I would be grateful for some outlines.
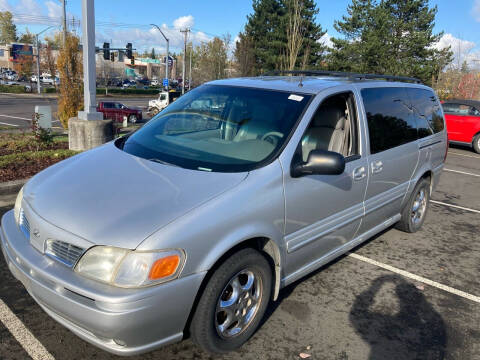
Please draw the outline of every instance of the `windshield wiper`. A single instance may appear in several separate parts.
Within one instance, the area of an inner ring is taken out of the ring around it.
[[[155,158],[152,158],[147,160],[162,164],[176,167],[180,167],[180,166],[175,164],[169,163],[159,159]]]

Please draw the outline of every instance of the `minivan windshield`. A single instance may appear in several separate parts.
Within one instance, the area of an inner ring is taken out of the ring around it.
[[[196,170],[226,172],[243,172],[262,166],[272,160],[286,141],[310,100],[311,95],[222,85],[204,85],[189,92],[174,102],[126,140],[122,147],[125,152],[146,159]]]

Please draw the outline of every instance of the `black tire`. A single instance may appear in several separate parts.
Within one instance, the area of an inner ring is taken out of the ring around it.
[[[474,151],[479,154],[480,154],[480,134],[477,134],[474,138],[472,143]]]
[[[128,119],[128,122],[132,124],[135,124],[137,121],[137,116],[135,115],[130,115]]]
[[[414,233],[418,231],[422,226],[425,220],[428,211],[430,199],[430,179],[422,178],[417,184],[414,189],[412,193],[410,198],[404,207],[401,214],[402,218],[394,227],[400,230],[409,233]],[[413,209],[415,201],[417,200],[422,191],[425,197],[425,207],[421,217],[419,220],[415,221],[413,220],[415,219]]]
[[[258,327],[263,317],[270,300],[272,289],[272,273],[270,265],[266,258],[254,249],[249,248],[238,251],[228,258],[215,270],[204,290],[197,306],[191,323],[190,330],[192,340],[203,349],[212,353],[225,353],[236,349],[243,345],[253,334]],[[221,335],[220,330],[216,330],[219,321],[217,309],[220,299],[226,292],[232,280],[239,274],[248,270],[255,274],[261,280],[258,287],[261,291],[260,299],[257,303],[256,311],[249,321],[245,328],[237,334],[227,338]]]

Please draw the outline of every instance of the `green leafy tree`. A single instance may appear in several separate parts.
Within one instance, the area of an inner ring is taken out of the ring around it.
[[[237,43],[237,52],[235,59],[243,58],[244,63],[237,66],[245,70],[245,65],[249,65],[253,53],[254,63],[253,70],[248,66],[248,73],[258,74],[272,70],[307,68],[311,69],[320,67],[324,56],[325,47],[318,41],[325,33],[321,25],[317,24],[315,18],[319,11],[314,0],[253,0],[253,13],[247,17],[247,23],[240,39]]]
[[[16,27],[13,21],[13,17],[11,12],[6,11],[4,12],[0,12],[0,44],[5,44],[17,41]]]
[[[444,33],[434,34],[433,30],[437,11],[437,7],[430,8],[427,0],[353,0],[347,9],[347,15],[335,23],[334,27],[344,37],[331,39],[334,45],[329,60],[329,66],[334,70],[412,76],[417,77],[427,83],[434,82],[439,73],[453,59],[450,49],[437,50],[434,46]]]
[[[239,33],[239,39],[235,45],[234,54],[235,66],[239,76],[245,77],[254,75],[255,71],[255,59],[253,42],[252,38],[244,33]]]
[[[152,59],[156,59],[156,55],[155,50],[153,47],[150,54],[150,58]]]
[[[253,14],[247,16],[247,23],[245,27],[245,33],[251,41],[255,60],[255,73],[258,74],[267,71],[281,68],[282,60],[282,56],[285,51],[285,47],[287,42],[285,30],[285,20],[286,10],[281,0],[253,0]]]
[[[35,35],[30,32],[27,27],[25,34],[24,32],[18,40],[20,43],[29,44],[34,44],[35,40]]]

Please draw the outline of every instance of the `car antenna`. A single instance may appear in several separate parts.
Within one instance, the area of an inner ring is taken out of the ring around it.
[[[298,85],[298,87],[302,88],[303,86],[303,73],[300,77],[300,81]]]

